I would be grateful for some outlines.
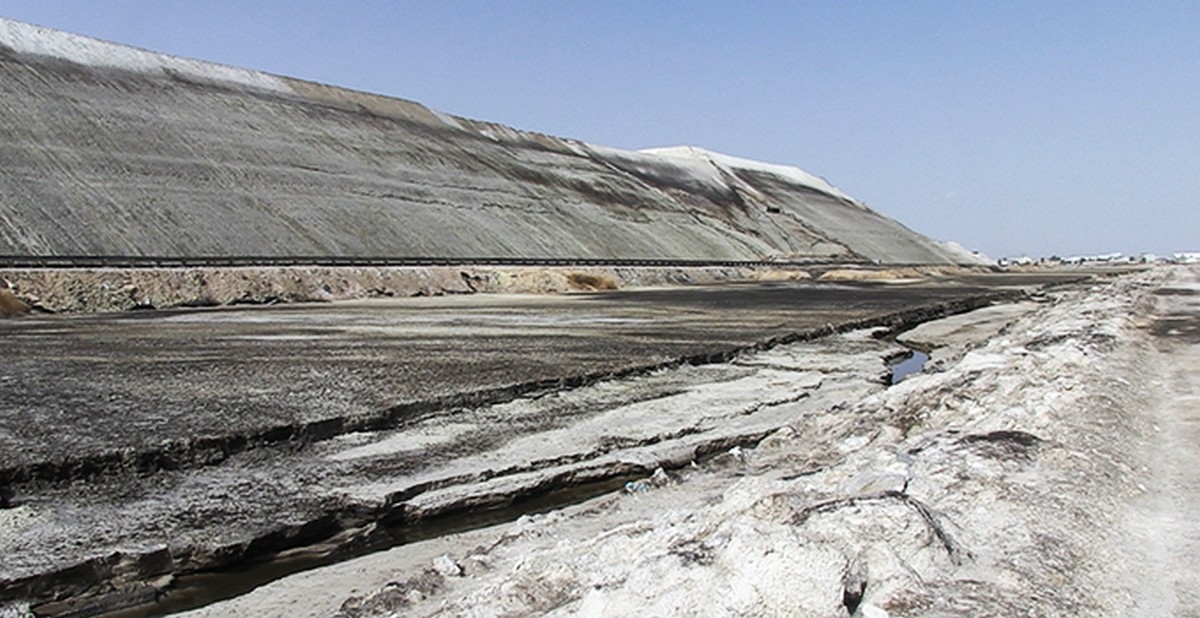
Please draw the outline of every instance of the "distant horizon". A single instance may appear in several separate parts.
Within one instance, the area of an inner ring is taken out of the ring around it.
[[[0,16],[156,52],[411,100],[454,115],[628,150],[691,145],[738,157],[801,168],[919,233],[997,258],[1121,254],[1166,256],[1200,250],[1200,148],[1200,6],[1132,7],[1102,2],[1044,6],[1034,3],[944,3],[899,9],[816,6],[738,7],[700,1],[685,12],[627,2],[595,6],[535,2],[325,6],[320,2],[206,3],[203,8],[134,1],[86,2],[44,0],[9,2]]]

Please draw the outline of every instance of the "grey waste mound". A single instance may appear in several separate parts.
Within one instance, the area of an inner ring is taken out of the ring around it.
[[[869,209],[801,170],[730,158],[692,148],[639,152],[616,150],[446,115],[411,102],[251,71],[162,55],[0,18],[0,255],[515,257],[756,260],[767,258],[826,258],[902,263],[960,262],[966,258]]]

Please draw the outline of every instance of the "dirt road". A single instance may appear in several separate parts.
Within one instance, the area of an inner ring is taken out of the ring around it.
[[[1200,378],[1200,273],[1195,270],[1180,270],[1155,294],[1151,325],[1156,353],[1152,382],[1154,397],[1147,402],[1148,436],[1137,443],[1147,477],[1143,495],[1131,505],[1126,525],[1141,551],[1141,561],[1130,571],[1143,574],[1144,587],[1138,590],[1138,599],[1150,615],[1200,616]]]

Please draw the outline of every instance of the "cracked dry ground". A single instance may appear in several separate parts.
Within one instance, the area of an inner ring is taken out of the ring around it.
[[[27,319],[4,325],[11,353],[0,375],[4,400],[0,442],[12,448],[0,471],[0,482],[16,489],[15,508],[0,510],[0,603],[41,613],[90,615],[168,595],[148,613],[196,605],[175,601],[189,574],[300,553],[318,561],[388,544],[395,535],[386,525],[491,505],[562,486],[653,471],[658,465],[683,465],[705,454],[755,442],[793,418],[882,390],[883,358],[903,350],[860,333],[825,337],[832,330],[926,319],[940,311],[960,311],[1008,291],[948,282],[897,286],[854,286],[799,283],[660,290],[582,297],[467,297],[295,308]],[[422,404],[420,396],[448,392],[451,399]],[[278,578],[273,563],[262,570]],[[460,387],[483,389],[454,395]],[[698,354],[698,364],[679,363]]]
[[[798,412],[757,445],[647,484],[647,492],[611,495],[511,524],[417,544],[285,579],[250,595],[195,613],[208,616],[264,612],[277,615],[412,616],[624,615],[923,616],[1197,616],[1197,508],[1200,336],[1200,270],[1175,268],[1122,277],[1108,284],[1053,295],[989,339],[966,345],[933,371],[843,405]]]

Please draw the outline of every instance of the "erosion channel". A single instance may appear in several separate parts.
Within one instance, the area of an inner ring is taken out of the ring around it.
[[[261,581],[415,540],[557,508],[602,494],[620,494],[627,481],[655,486],[696,467],[718,466],[798,419],[813,418],[887,389],[887,360],[907,350],[887,337],[901,330],[905,346],[922,347],[933,337],[912,326],[983,307],[993,311],[1036,293],[1048,279],[993,281],[979,277],[882,285],[797,282],[661,289],[550,297],[489,295],[279,307],[25,318],[0,323],[10,353],[3,370],[4,453],[0,483],[14,489],[13,507],[0,512],[0,607],[30,607],[37,615],[97,615],[134,607],[140,616],[174,611],[242,592],[232,581]]]

